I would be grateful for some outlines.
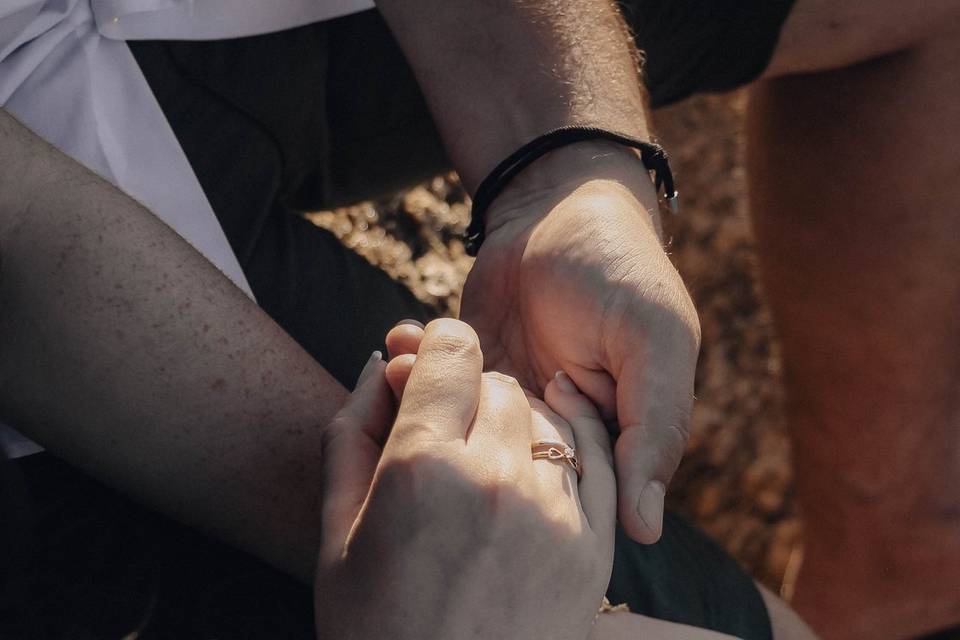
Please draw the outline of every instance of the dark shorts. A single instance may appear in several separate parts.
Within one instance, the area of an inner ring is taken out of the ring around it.
[[[130,45],[208,196],[261,306],[344,385],[351,386],[371,349],[381,347],[385,330],[404,317],[429,318],[434,314],[402,287],[339,243],[333,235],[308,223],[299,212],[384,194],[445,169],[447,163],[432,122],[411,73],[376,12],[367,13],[275,34],[220,42],[192,43],[137,42]],[[120,638],[137,629],[139,638],[311,638],[313,633],[310,590],[250,558],[140,507],[45,453],[2,464],[3,516],[0,520],[0,638]],[[768,616],[758,591],[736,563],[701,533],[668,514],[661,543],[641,547],[619,532],[609,595],[613,603],[627,602],[635,612],[757,640],[772,638]],[[699,90],[723,88],[754,77],[767,61],[780,22],[765,10],[755,12],[770,23],[767,39],[759,38],[750,58],[702,68],[719,70],[713,76],[688,71],[682,88],[652,89],[659,103]],[[648,52],[651,73],[664,55],[692,55],[683,47],[712,51],[701,29],[681,43],[666,37]],[[752,13],[709,9],[694,12],[725,38]],[[644,15],[654,3],[638,2],[636,15]]]
[[[644,74],[652,105],[661,106],[683,99],[695,93],[731,90],[748,83],[760,76],[766,68],[773,54],[781,29],[795,0],[620,0],[621,7],[639,47],[645,54]]]
[[[44,452],[12,461],[0,460],[0,613],[0,640],[120,640],[136,630],[138,639],[220,640],[309,640],[314,638],[311,589],[246,555],[143,508]],[[608,594],[613,603],[627,602],[635,612],[720,631],[749,640],[768,640],[772,637],[765,607],[751,580],[712,541],[676,517],[668,516],[662,541],[650,547],[635,544],[618,531],[613,574]]]

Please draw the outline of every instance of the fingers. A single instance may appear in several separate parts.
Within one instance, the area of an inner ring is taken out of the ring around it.
[[[376,351],[372,355],[359,377],[356,389],[323,432],[321,459],[323,471],[322,516],[322,553],[328,558],[340,553],[350,529],[367,495],[393,415],[394,404],[384,376],[385,365],[380,352]]]
[[[574,383],[581,393],[587,396],[597,408],[605,423],[611,425],[617,422],[617,382],[606,370],[593,370],[575,366],[567,369],[565,373]]]
[[[404,354],[416,354],[424,335],[424,326],[415,320],[403,320],[391,329],[386,336],[385,341],[389,358],[391,359]]]
[[[392,391],[397,402],[402,400],[406,385],[417,357],[413,352],[392,357],[389,363],[387,364],[385,373],[387,381]]]
[[[693,384],[696,359],[696,341],[684,340],[675,336],[658,336],[655,332],[648,336],[645,357],[634,357],[625,363],[618,382],[618,410],[621,432],[615,447],[615,462],[617,472],[620,522],[630,537],[641,543],[655,543],[661,535],[665,490],[683,455],[688,436],[689,420],[693,399]]]
[[[514,378],[495,372],[487,372],[482,375],[482,391],[475,421],[467,439],[468,449],[482,457],[493,458],[507,456],[512,462],[529,460],[531,437],[531,413],[527,397],[518,383]]]
[[[687,435],[677,427],[669,426],[638,427],[623,432],[614,447],[618,482],[619,508],[619,518],[627,534],[636,541],[646,544],[657,543],[662,533],[662,525],[666,488],[682,457]]]
[[[543,401],[532,397],[528,399],[531,415],[531,435],[530,442],[544,441],[569,446],[577,450],[578,446],[574,432],[567,420],[560,416]],[[545,487],[551,492],[561,488],[573,499],[579,511],[581,503],[578,494],[578,477],[574,467],[563,460],[538,459],[531,461],[534,471],[541,479]]]
[[[403,392],[415,361],[417,353],[425,333],[423,325],[415,320],[403,320],[394,327],[386,336],[386,344],[390,360],[387,366],[386,374],[387,380],[398,403],[402,398]]]
[[[408,434],[425,432],[439,440],[464,439],[477,411],[481,388],[482,355],[476,333],[465,323],[451,319],[439,319],[427,325],[404,390],[402,400],[394,430],[395,437],[403,439]]]
[[[582,509],[592,530],[603,540],[609,540],[612,545],[616,516],[616,481],[613,469],[613,458],[609,437],[605,426],[593,402],[578,390],[570,378],[562,372],[558,372],[554,379],[549,382],[545,390],[545,398],[547,405],[569,424],[573,431],[577,451],[583,470],[578,489]]]

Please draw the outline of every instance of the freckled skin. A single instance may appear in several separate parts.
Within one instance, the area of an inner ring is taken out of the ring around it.
[[[310,580],[318,541],[319,431],[341,404],[347,392],[232,284],[149,212],[40,140],[0,109],[0,220],[3,273],[0,288],[0,415],[54,452],[104,482],[137,497],[142,502],[250,552],[303,579]],[[56,392],[57,402],[48,402],[51,390]],[[61,438],[64,432],[85,437]]]

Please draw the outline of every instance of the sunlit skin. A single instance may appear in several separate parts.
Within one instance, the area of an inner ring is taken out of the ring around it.
[[[352,398],[334,421],[326,448],[324,521],[325,543],[320,559],[316,597],[320,638],[494,637],[501,638],[584,638],[572,612],[556,609],[589,594],[582,606],[593,606],[609,574],[608,566],[579,567],[578,558],[590,544],[603,553],[613,552],[604,529],[613,517],[613,501],[594,491],[613,490],[611,459],[604,426],[594,407],[563,372],[557,372],[546,385],[545,403],[520,392],[514,382],[500,374],[459,374],[449,329],[460,330],[453,320],[429,324],[427,334],[416,324],[401,324],[388,334],[389,365],[375,354],[365,368]],[[630,640],[641,637],[653,640],[718,640],[730,636],[629,613],[603,614],[587,628],[589,640]],[[571,467],[554,461],[531,461],[528,438],[575,443],[584,463],[584,478],[578,482]],[[813,637],[782,605],[771,604],[778,640],[807,640]],[[471,423],[445,435],[418,420],[404,420],[403,411],[423,411],[441,422],[451,417]],[[427,388],[433,396],[461,409],[438,410],[422,400],[410,402]],[[453,374],[437,379],[431,369],[437,343],[443,343],[443,367]],[[486,388],[475,406],[463,384],[468,379]],[[508,534],[512,520],[519,524],[532,547]],[[543,485],[528,483],[533,477],[515,473],[518,465],[533,469]],[[484,417],[493,408],[505,421],[491,425]],[[487,546],[498,540],[507,546],[499,552]],[[401,414],[390,430],[398,399]],[[436,598],[443,599],[443,607],[427,606]],[[423,612],[410,621],[411,606]],[[516,439],[529,417],[529,431]],[[429,489],[429,499],[416,493]]]
[[[684,451],[693,397],[693,382],[700,330],[690,298],[664,251],[657,233],[658,202],[652,186],[635,153],[617,145],[587,142],[556,149],[520,173],[494,201],[487,214],[487,238],[465,285],[461,317],[479,333],[488,368],[514,376],[537,394],[556,369],[564,369],[609,420],[615,417],[624,433],[615,446],[619,521],[632,538],[650,544],[661,534],[664,493]],[[529,140],[560,125],[587,122],[645,139],[649,137],[644,96],[634,56],[624,44],[630,37],[613,3],[606,0],[571,2],[564,0],[468,2],[441,0],[378,0],[378,7],[412,66],[450,158],[468,190],[472,191],[496,164]]]
[[[311,463],[324,427],[344,401],[347,391],[214,268],[142,206],[41,140],[0,108],[0,247],[2,251],[0,401],[5,419],[73,465],[148,505],[309,582],[320,533],[314,506],[321,484]],[[625,432],[616,449],[621,521],[633,537],[649,543],[659,537],[662,493],[684,448],[698,338],[695,313],[678,277],[658,245],[655,195],[635,156],[616,148],[579,144],[550,154],[518,177],[489,210],[489,232],[464,296],[464,315],[490,349],[490,367],[515,376],[537,394],[555,370],[563,367],[608,416],[616,412]],[[416,73],[451,161],[471,189],[497,162],[533,137],[563,123],[592,121],[643,138],[648,136],[644,99],[621,17],[608,0],[459,2],[383,0],[377,5]],[[541,333],[557,316],[539,304],[544,291],[567,292],[579,331]],[[575,227],[582,231],[585,245],[568,256],[549,246]],[[620,245],[598,243],[616,228],[631,229]],[[525,261],[525,230],[538,229]],[[585,185],[605,196],[599,199],[576,192]],[[640,493],[650,485],[644,513],[640,516]],[[608,318],[594,300],[612,302]],[[191,358],[184,358],[176,345],[191,345]],[[583,278],[556,277],[564,267]],[[58,388],[57,403],[48,402],[50,387]],[[521,283],[539,282],[532,295]],[[619,279],[630,262],[630,278]]]
[[[397,359],[389,367],[373,356],[350,402],[334,419],[325,435],[323,538],[315,587],[318,637],[325,638],[382,638],[467,637],[584,639],[611,575],[615,513],[615,488],[611,454],[604,424],[591,403],[567,380],[554,380],[547,388],[546,402],[528,398],[513,378],[484,372],[478,338],[470,327],[452,319],[428,324],[414,359]],[[570,465],[531,458],[530,445],[534,439],[574,443],[589,472],[579,481]],[[530,594],[537,594],[537,605],[529,602]],[[401,398],[394,419],[395,397]]]

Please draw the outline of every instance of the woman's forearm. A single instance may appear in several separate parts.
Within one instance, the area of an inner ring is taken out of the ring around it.
[[[0,354],[0,417],[62,458],[146,504],[215,535],[307,580],[312,576],[319,536],[320,429],[342,403],[346,391],[220,272],[143,207],[42,141],[0,108]]]

